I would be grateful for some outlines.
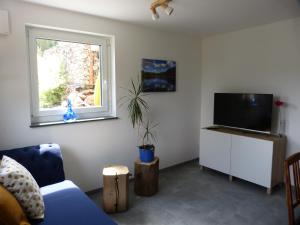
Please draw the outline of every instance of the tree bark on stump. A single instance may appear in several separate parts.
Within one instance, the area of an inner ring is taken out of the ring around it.
[[[149,163],[145,163],[141,162],[138,158],[135,162],[135,179],[134,188],[136,195],[143,196],[151,196],[157,193],[158,192],[159,180],[159,158],[157,157],[156,156],[154,161]]]

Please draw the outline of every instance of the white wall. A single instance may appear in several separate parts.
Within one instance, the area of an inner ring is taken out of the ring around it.
[[[33,5],[16,1],[1,0],[0,8],[8,10],[10,14],[11,32],[10,36],[0,36],[0,149],[4,149],[51,142],[59,143],[62,147],[67,178],[72,180],[85,190],[91,190],[99,187],[102,183],[101,171],[104,165],[112,163],[119,163],[129,166],[132,172],[134,160],[138,154],[135,147],[138,143],[136,132],[131,128],[125,109],[118,109],[117,113],[121,119],[115,120],[84,123],[40,128],[29,128],[30,120],[29,78],[26,48],[25,23],[29,23],[50,26],[114,35],[116,39],[116,76],[117,98],[124,94],[119,87],[128,85],[130,77],[136,77],[140,72],[142,57],[177,60],[177,91],[173,93],[156,93],[149,97],[149,101],[155,121],[159,122],[158,135],[157,154],[161,159],[161,168],[169,166],[198,157],[198,149],[200,102],[199,90],[200,86],[200,69],[199,65],[200,45],[197,40],[182,34],[166,33],[110,20],[56,9]]]
[[[202,40],[201,51],[201,108],[201,127],[212,125],[213,121],[213,98],[214,92],[239,92],[262,93],[272,93],[287,103],[285,110],[285,117],[286,125],[285,130],[288,140],[288,155],[300,151],[300,18],[278,22],[271,24],[224,34],[206,38]]]

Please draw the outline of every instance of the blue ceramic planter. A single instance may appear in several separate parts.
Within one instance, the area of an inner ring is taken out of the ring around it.
[[[153,161],[154,159],[154,150],[156,148],[152,145],[147,145],[145,146],[141,146],[137,147],[139,148],[140,159],[142,163],[143,162],[148,163]]]

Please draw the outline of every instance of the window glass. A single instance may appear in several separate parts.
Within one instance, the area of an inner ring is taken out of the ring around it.
[[[101,46],[79,43],[42,39],[36,39],[37,53],[38,80],[39,98],[39,104],[40,110],[57,109],[67,107],[67,100],[70,99],[74,108],[101,106],[101,65],[100,60]]]

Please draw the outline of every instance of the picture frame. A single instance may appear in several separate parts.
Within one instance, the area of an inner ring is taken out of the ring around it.
[[[142,80],[141,78],[143,92],[175,92],[176,90],[176,62],[171,60],[149,59],[142,59]]]

